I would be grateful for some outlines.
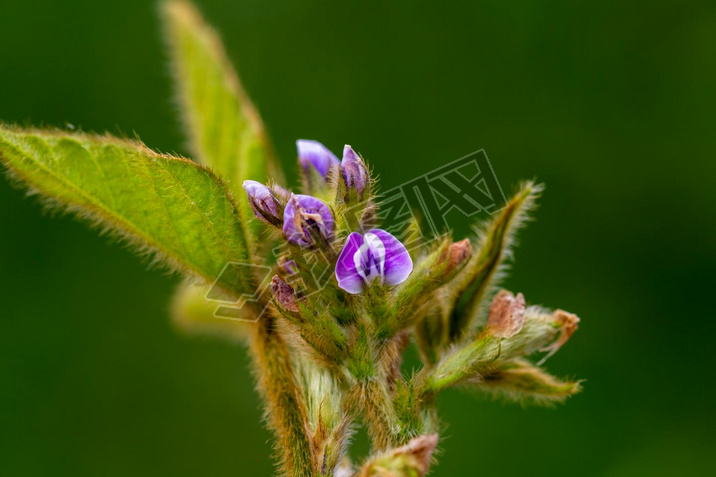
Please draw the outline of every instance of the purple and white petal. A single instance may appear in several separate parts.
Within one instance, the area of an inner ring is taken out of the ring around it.
[[[360,256],[360,249],[365,243],[363,236],[354,232],[349,235],[337,261],[335,273],[339,287],[349,293],[354,294],[361,293],[365,288],[365,284],[356,264],[356,255]]]
[[[383,270],[383,284],[391,286],[397,285],[405,281],[412,272],[413,268],[412,260],[406,248],[399,240],[389,233],[381,229],[372,229],[365,236],[372,235],[378,238],[383,245],[385,250]]]
[[[360,250],[361,254],[360,259],[356,258],[356,262],[360,261],[362,268],[359,272],[367,285],[370,286],[376,278],[382,286],[384,279],[384,267],[386,252],[385,246],[378,236],[369,232],[364,235],[364,244]]]
[[[364,235],[356,233],[351,233],[346,242],[337,263],[335,272],[339,287],[351,294],[360,293],[369,287],[376,281],[381,285],[393,286],[403,282],[412,273],[413,265],[408,252],[400,241],[386,231],[379,229],[372,229]]]
[[[315,168],[324,178],[327,175],[332,165],[340,165],[339,160],[332,152],[319,142],[314,140],[297,140],[296,144],[297,146],[299,162],[306,171],[311,167]]]

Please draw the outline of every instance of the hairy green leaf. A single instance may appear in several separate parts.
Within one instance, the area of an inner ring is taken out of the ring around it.
[[[238,77],[231,65],[216,32],[204,22],[200,14],[189,2],[182,0],[168,0],[163,3],[163,13],[179,101],[193,155],[202,163],[216,171],[224,178],[235,195],[241,198],[240,203],[245,222],[253,217],[241,187],[244,180],[249,179],[265,182],[269,176],[279,181],[280,173],[260,118],[241,85]]]
[[[449,288],[449,294],[453,303],[450,318],[450,339],[456,342],[472,325],[491,287],[500,276],[506,258],[510,256],[512,243],[516,231],[527,217],[527,212],[533,208],[536,199],[542,190],[541,186],[528,182],[507,204],[497,217],[490,222],[484,230],[479,233],[480,238],[476,253],[463,271]]]
[[[562,310],[550,311],[537,306],[531,306],[525,310],[525,322],[521,330],[516,334],[504,339],[494,335],[489,327],[472,339],[452,347],[446,355],[432,368],[426,368],[417,378],[419,396],[428,396],[438,393],[448,388],[468,383],[479,383],[484,381],[485,375],[493,371],[506,363],[537,352],[547,352],[545,359],[562,347],[578,328],[579,318],[575,315]]]
[[[423,372],[417,377],[418,396],[424,397],[436,394],[448,388],[460,385],[475,379],[480,379],[482,370],[494,365],[501,353],[500,340],[488,333],[484,333],[479,335],[473,340],[458,347],[453,347],[448,354],[441,359],[434,368],[424,368]]]
[[[228,261],[246,262],[248,258],[244,232],[233,202],[224,185],[211,171],[188,160],[156,153],[139,142],[86,134],[69,134],[57,131],[25,130],[0,126],[0,157],[12,176],[30,187],[31,191],[46,196],[50,206],[57,206],[101,225],[135,245],[143,252],[154,252],[159,261],[177,270],[197,275],[210,282],[218,278]],[[234,294],[251,291],[252,277],[227,274],[217,283],[226,292]]]
[[[486,391],[509,400],[531,404],[546,405],[563,401],[581,391],[581,386],[579,382],[571,381],[563,381],[550,375],[540,368],[523,359],[518,359],[510,362],[505,363],[494,369],[484,373],[482,381],[475,383],[476,388],[482,391]]]

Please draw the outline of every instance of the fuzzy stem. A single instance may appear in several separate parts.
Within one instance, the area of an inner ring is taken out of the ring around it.
[[[368,326],[362,324],[357,326],[354,332],[355,340],[351,349],[351,355],[347,361],[346,371],[350,374],[352,382],[347,397],[349,405],[358,410],[364,417],[372,443],[373,451],[383,451],[393,446],[399,428],[391,396],[385,367],[381,366],[378,358],[379,350]],[[363,315],[362,320],[369,321],[367,317]]]
[[[270,427],[277,437],[276,445],[280,460],[280,467],[283,475],[294,477],[311,477],[313,465],[306,406],[296,383],[288,349],[285,343],[276,331],[274,317],[266,316],[257,321],[251,343],[251,349],[258,378],[258,388],[263,394],[266,401],[266,416]]]
[[[397,433],[398,425],[394,415],[393,406],[386,389],[385,384],[375,379],[357,383],[350,391],[349,402],[358,408],[365,418],[371,440],[373,452],[386,450],[394,446],[397,441]]]

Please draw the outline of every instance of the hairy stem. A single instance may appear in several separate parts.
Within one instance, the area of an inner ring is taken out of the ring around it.
[[[350,391],[349,401],[360,411],[365,419],[372,445],[372,452],[387,450],[395,445],[398,427],[394,414],[393,406],[384,383],[377,380],[370,380],[357,383]]]
[[[275,318],[268,316],[262,318],[256,323],[251,348],[259,381],[258,386],[266,401],[266,417],[269,425],[276,435],[277,439],[276,446],[282,472],[285,476],[306,477],[312,476],[313,463],[306,406],[296,383],[287,345],[279,335],[275,327]]]

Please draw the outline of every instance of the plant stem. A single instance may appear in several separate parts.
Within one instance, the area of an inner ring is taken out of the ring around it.
[[[295,379],[287,345],[279,335],[275,327],[275,318],[271,316],[264,316],[256,323],[251,343],[251,350],[255,364],[258,380],[258,386],[266,401],[266,419],[277,437],[276,448],[279,457],[282,474],[291,477],[311,477],[313,473],[313,457],[309,438],[310,434],[306,407]]]

